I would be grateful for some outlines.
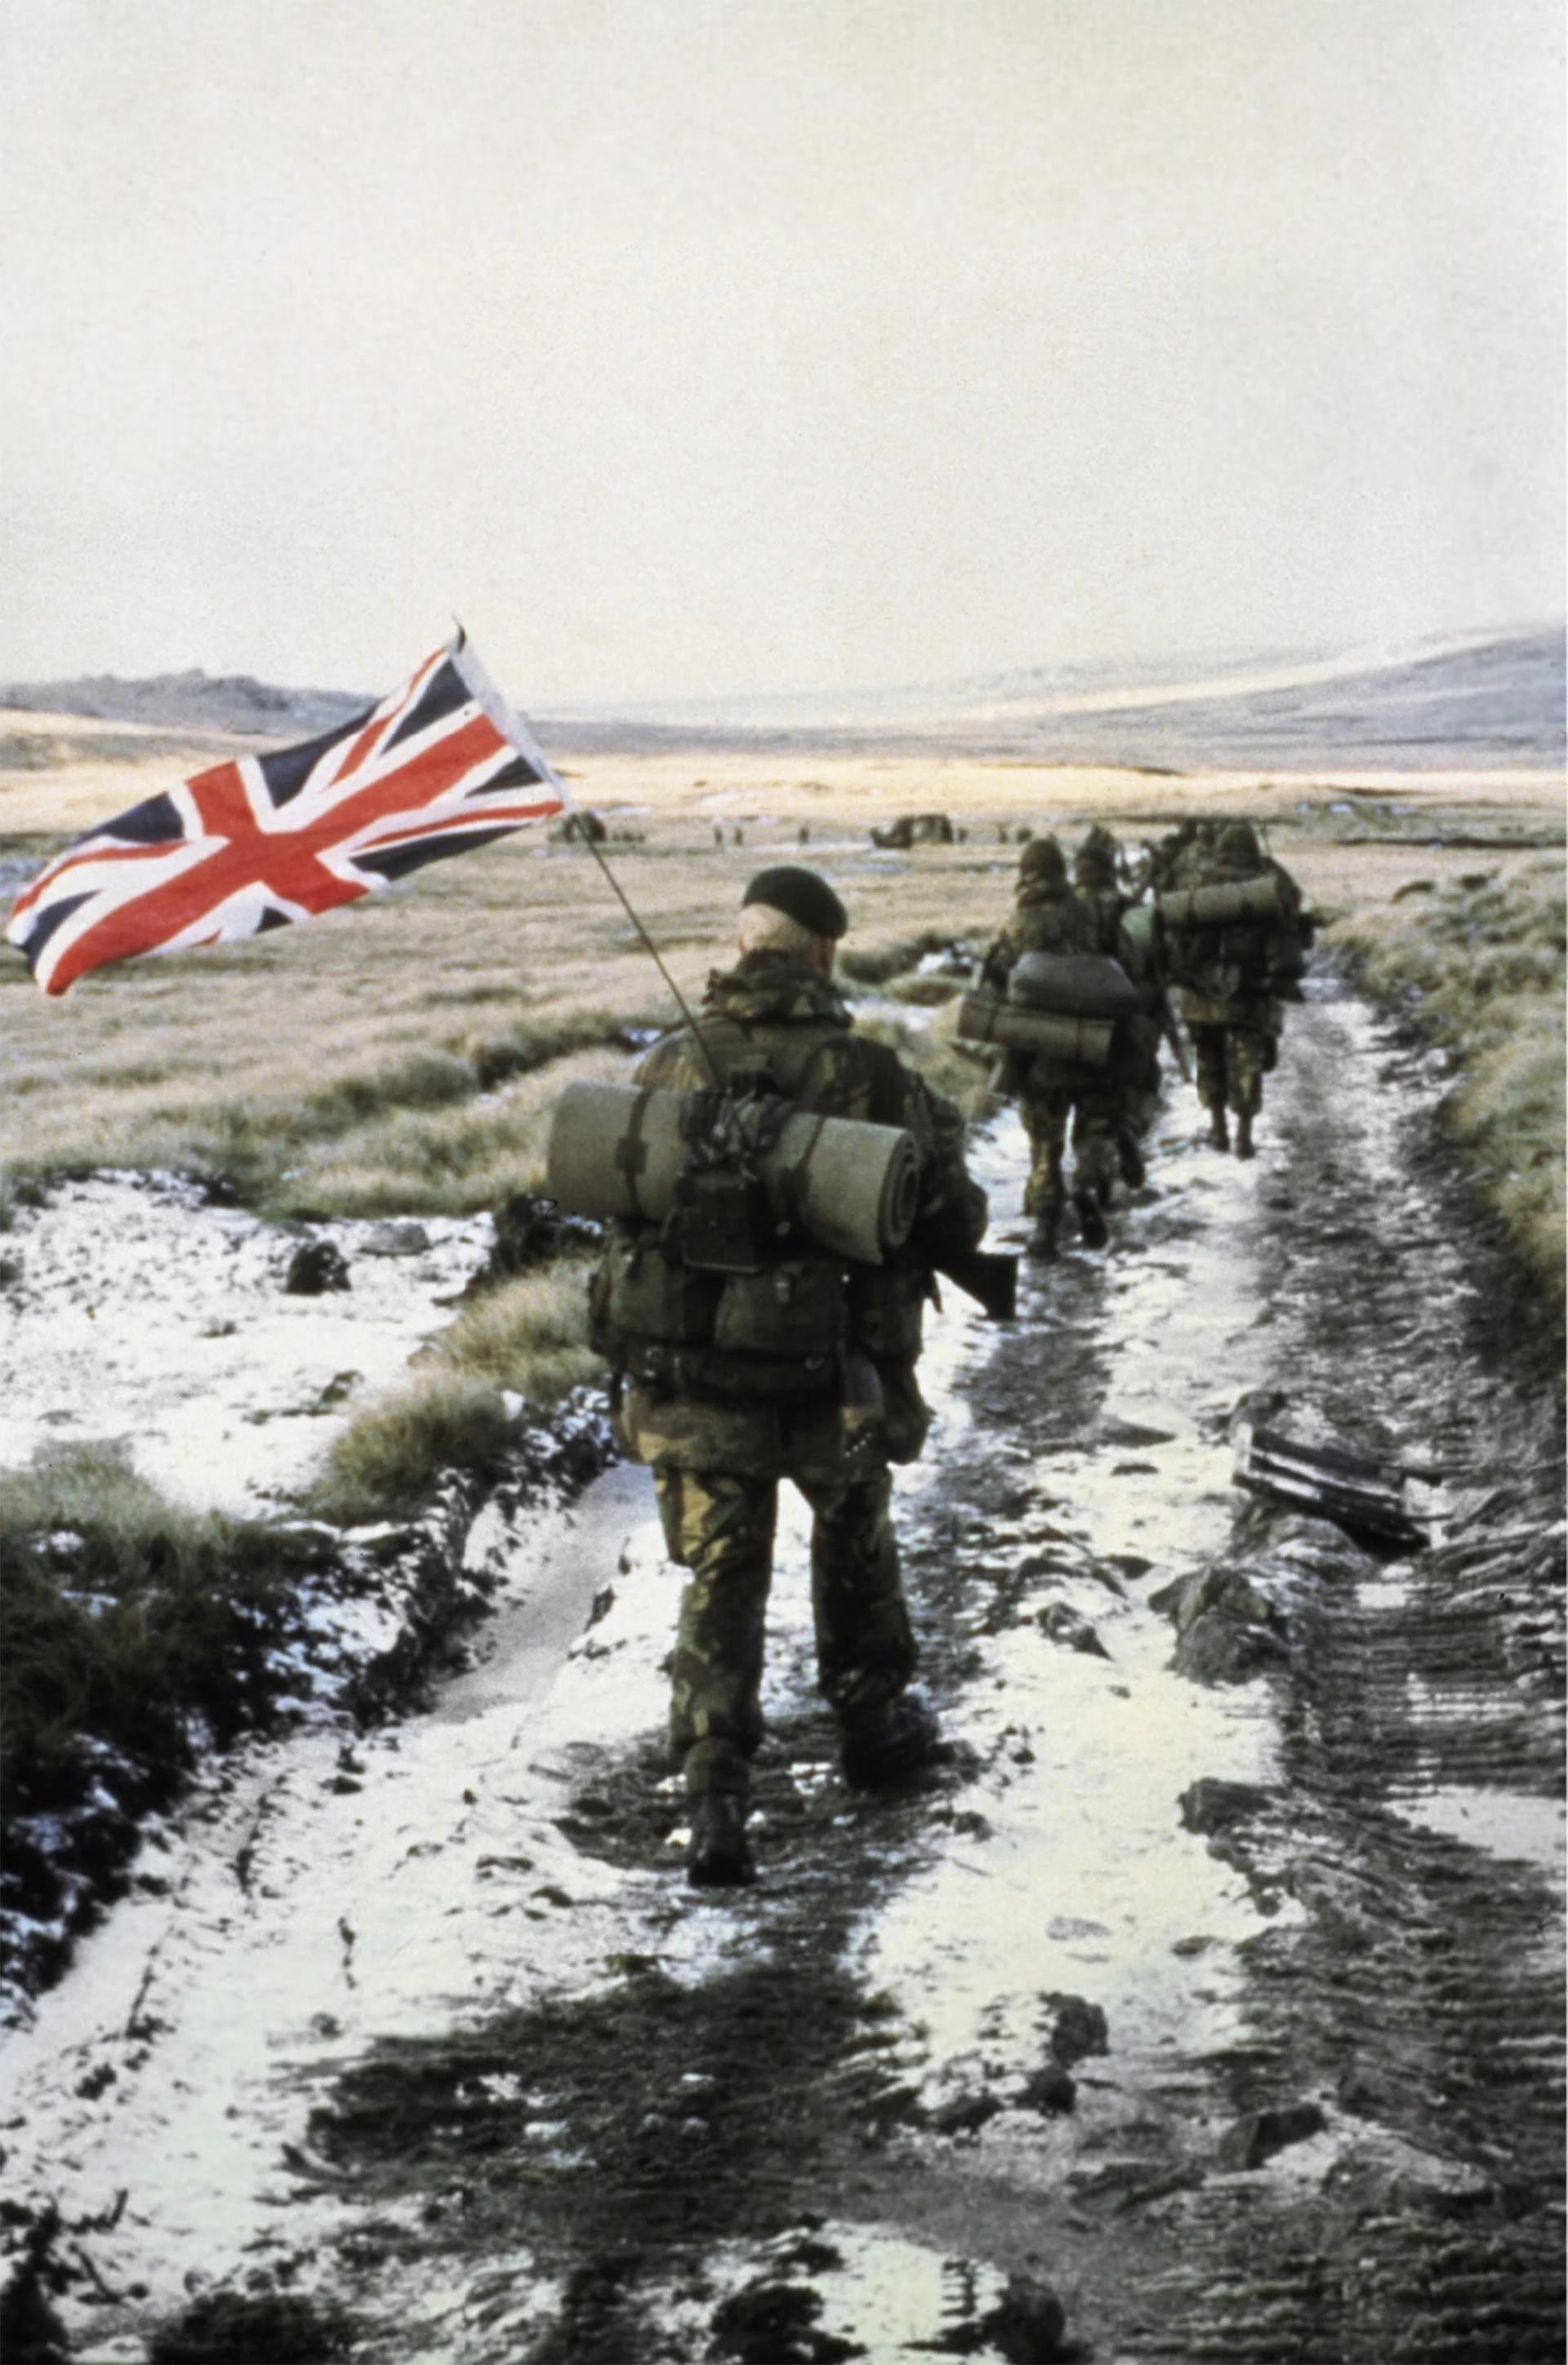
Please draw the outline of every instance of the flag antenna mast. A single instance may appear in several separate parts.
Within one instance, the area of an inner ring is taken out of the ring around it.
[[[673,997],[700,1054],[714,1088],[721,1089],[721,1082],[713,1059],[690,1009],[648,932],[613,873],[601,848],[574,811],[572,817],[577,826],[572,833],[584,840],[628,915],[643,945],[654,961]]]
[[[585,842],[627,914],[642,944],[655,965],[694,1040],[715,1089],[722,1088],[712,1056],[698,1027],[697,1021],[648,932],[612,871],[600,847],[584,824],[566,785],[535,745],[533,752],[543,758],[546,771],[558,789],[568,820],[570,835]],[[460,619],[454,613],[452,619],[455,633],[454,649],[461,650],[466,643],[466,632]]]

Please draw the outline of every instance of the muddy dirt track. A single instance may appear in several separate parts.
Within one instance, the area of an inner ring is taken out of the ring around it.
[[[642,1473],[612,1471],[576,1509],[489,1539],[513,1568],[507,1604],[430,1713],[353,1742],[318,1733],[232,1760],[163,1842],[162,1890],[124,1905],[14,2052],[2,2117],[17,2225],[53,2200],[62,2225],[39,2253],[33,2354],[47,2354],[50,2311],[77,2358],[453,2359],[470,2365],[1063,2357],[1527,2363],[1562,2354],[1562,1462],[1554,1377],[1511,1314],[1503,1272],[1432,1144],[1439,1070],[1327,978],[1294,1014],[1250,1168],[1213,1153],[1180,1086],[1109,1254],[1031,1271],[1015,1326],[944,1316],[925,1366],[938,1428],[899,1502],[910,1590],[951,1754],[917,1792],[877,1801],[846,1792],[812,1686],[800,1519],[784,1522],[771,1642],[753,1892],[699,1898],[679,1880],[679,1803],[657,1747],[674,1599]],[[1430,1547],[1394,1557],[1235,1488],[1229,1429],[1239,1407],[1445,1471],[1448,1511]],[[980,1149],[1000,1235],[1016,1230],[1023,1137],[1005,1118]]]

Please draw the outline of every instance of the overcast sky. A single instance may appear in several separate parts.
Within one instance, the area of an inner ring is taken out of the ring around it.
[[[1563,605],[1562,17],[1560,0],[0,0],[0,679],[190,667],[380,691],[460,614],[491,668],[523,702],[928,680],[1059,660],[1357,644],[1560,615]]]

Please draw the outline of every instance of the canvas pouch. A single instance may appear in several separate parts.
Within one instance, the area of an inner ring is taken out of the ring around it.
[[[841,1268],[821,1258],[780,1261],[754,1272],[732,1274],[724,1281],[713,1322],[712,1342],[720,1352],[809,1359],[836,1356],[846,1337],[846,1284]]]

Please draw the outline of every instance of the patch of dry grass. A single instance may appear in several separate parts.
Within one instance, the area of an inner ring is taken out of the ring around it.
[[[1457,880],[1388,905],[1363,905],[1337,921],[1329,938],[1352,953],[1363,980],[1376,994],[1409,1006],[1424,1031],[1459,1055],[1462,1076],[1447,1112],[1455,1136],[1475,1158],[1482,1178],[1528,1263],[1560,1311],[1563,1303],[1564,1202],[1564,1074],[1565,898],[1562,867],[1554,862],[1514,863],[1468,885]]]
[[[473,1302],[428,1350],[431,1360],[511,1390],[535,1405],[552,1403],[602,1373],[603,1364],[588,1345],[588,1293],[589,1264],[577,1259],[564,1260],[506,1283]]]
[[[420,1372],[408,1383],[367,1406],[334,1440],[308,1497],[310,1508],[322,1518],[346,1525],[417,1512],[443,1475],[454,1470],[491,1473],[500,1470],[515,1428],[498,1387],[483,1378],[440,1362]]]
[[[38,1453],[26,1468],[0,1475],[0,1796],[6,1819],[79,1806],[95,1784],[162,1790],[191,1757],[190,1717],[199,1712],[223,1739],[264,1712],[273,1681],[265,1658],[286,1616],[301,1562],[297,1538],[262,1524],[188,1512],[168,1502],[135,1471],[122,1444],[58,1446]],[[47,1866],[34,1866],[26,1842],[7,1849],[8,1869],[18,1883],[51,1879]]]
[[[603,1365],[588,1343],[588,1264],[568,1259],[504,1283],[474,1302],[424,1351],[409,1380],[368,1404],[335,1439],[310,1498],[313,1510],[345,1524],[417,1509],[443,1474],[455,1469],[487,1472],[500,1468],[516,1424],[503,1396],[509,1393],[534,1407],[548,1407],[602,1373]]]

